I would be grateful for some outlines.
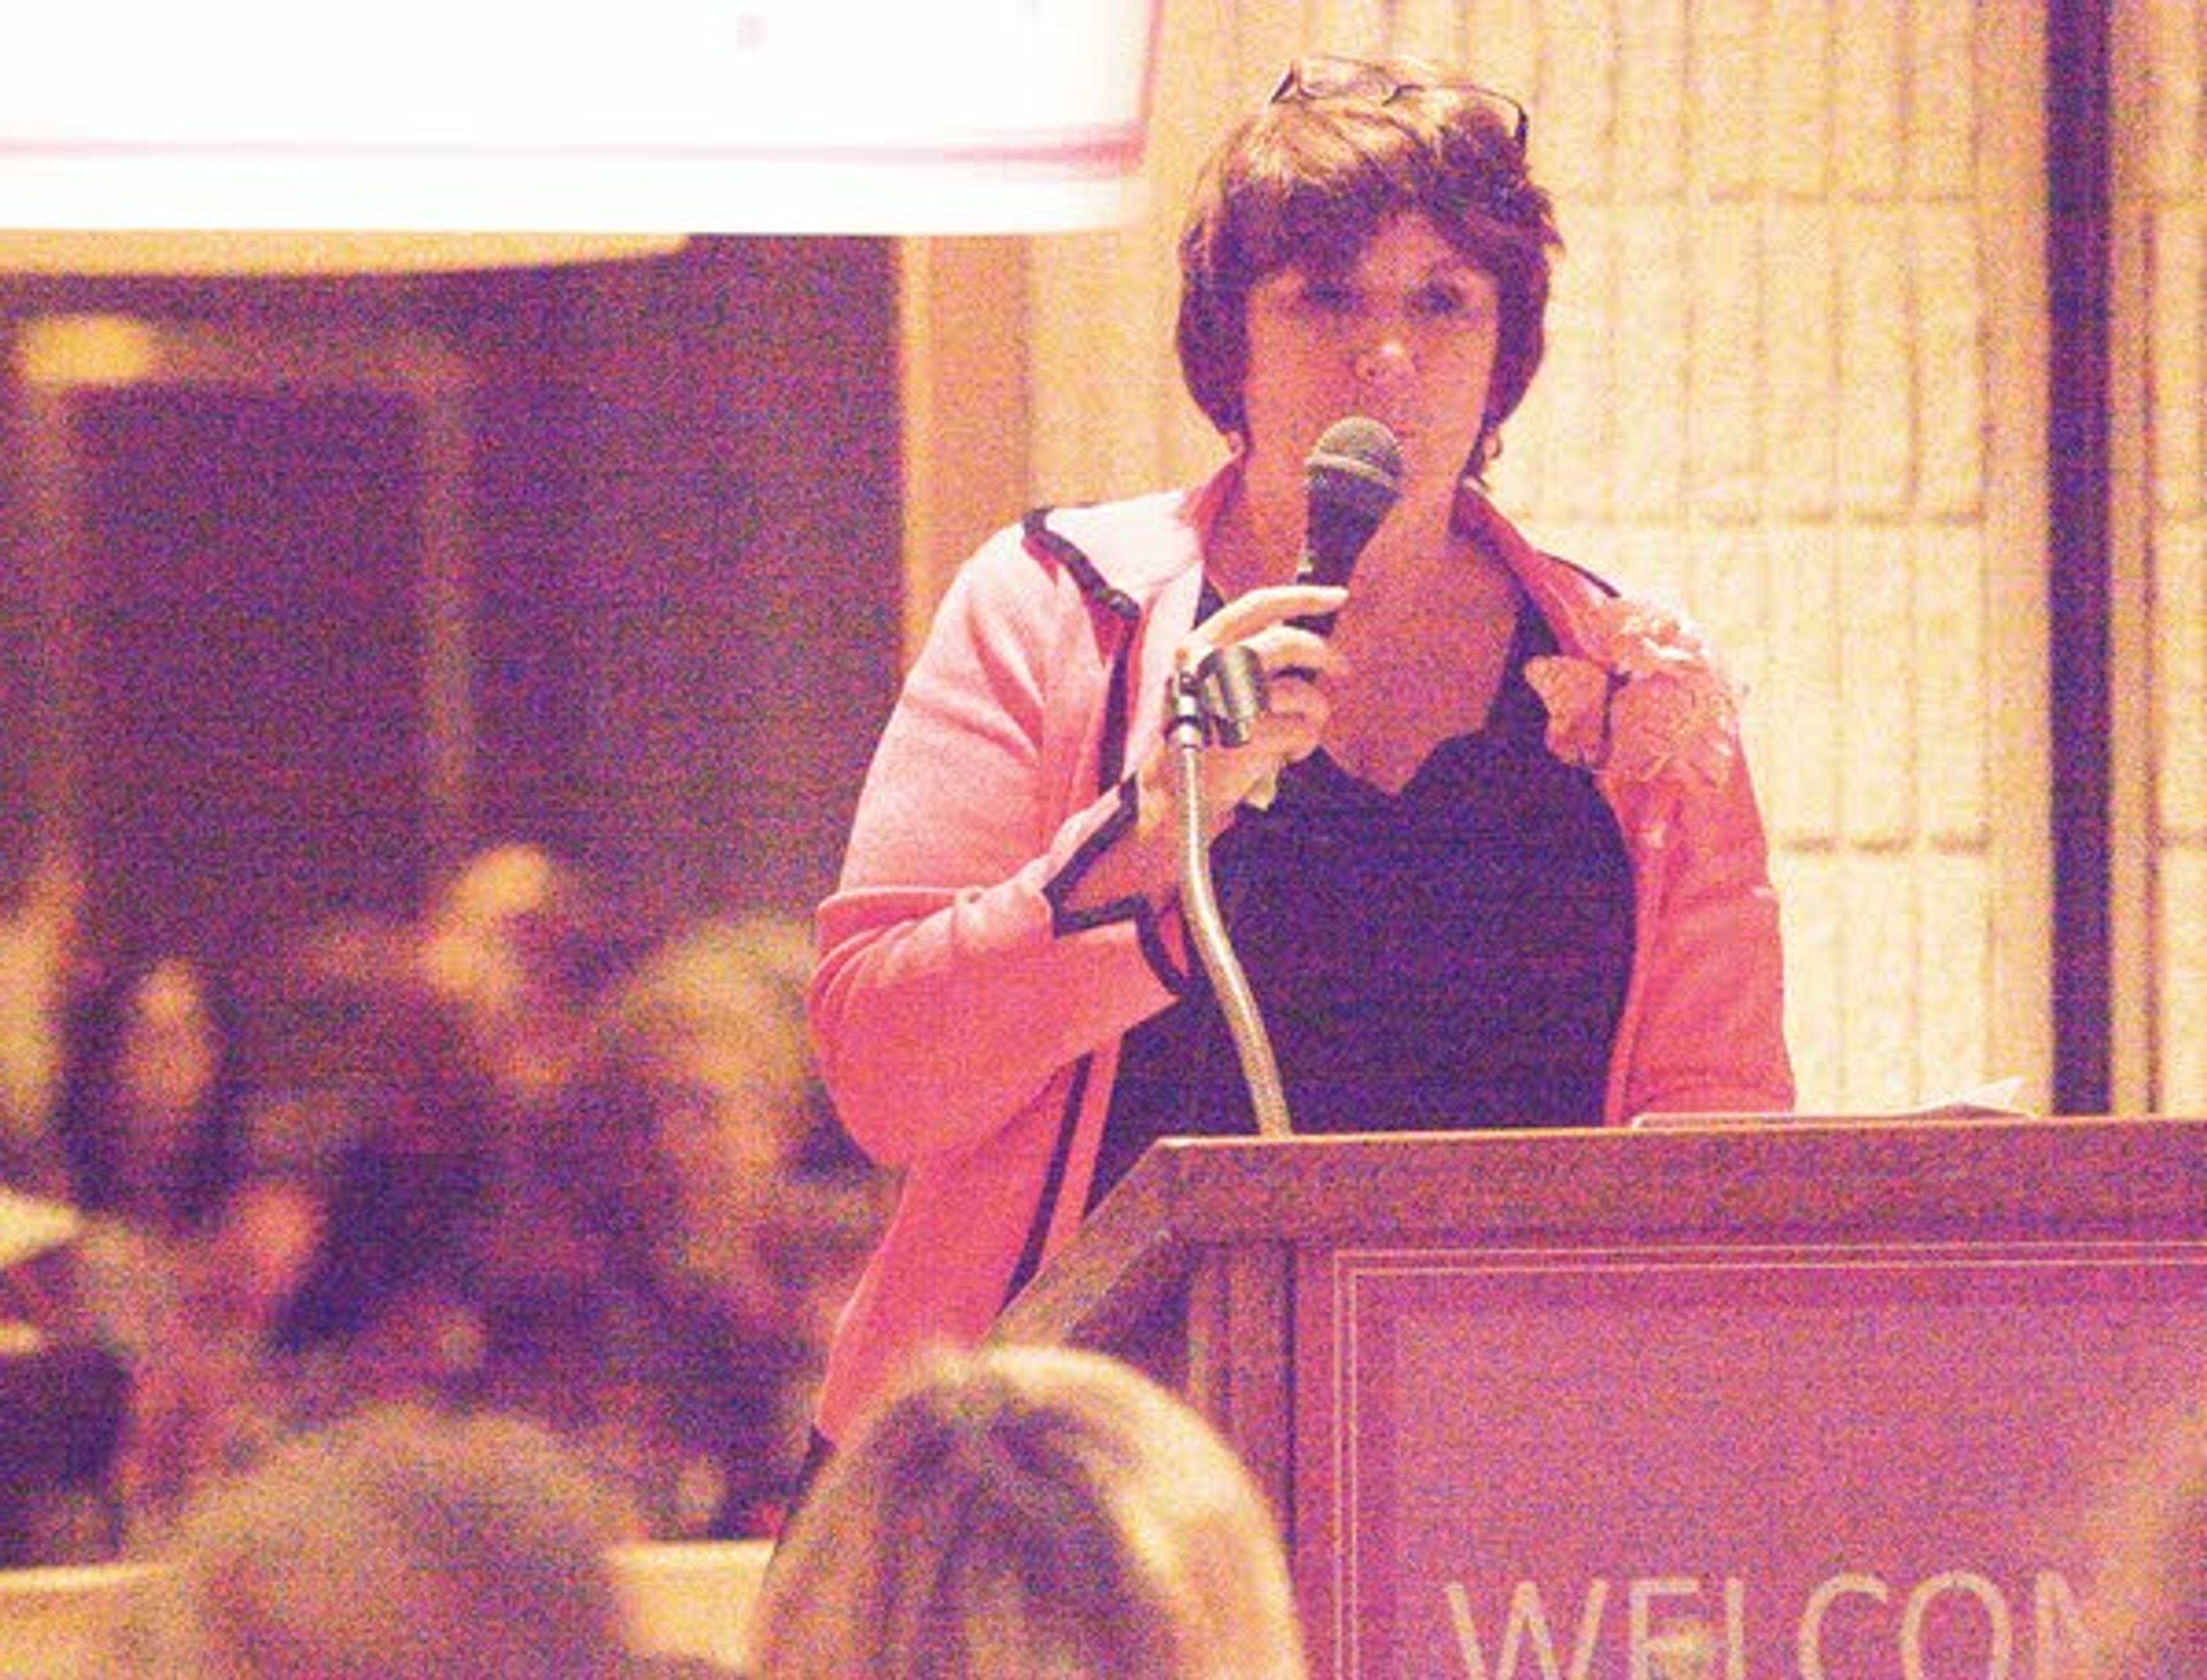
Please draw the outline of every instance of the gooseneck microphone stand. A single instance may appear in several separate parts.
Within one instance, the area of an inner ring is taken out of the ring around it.
[[[1201,753],[1213,738],[1229,747],[1245,744],[1267,701],[1265,672],[1257,655],[1245,644],[1229,643],[1170,679],[1168,738],[1175,750],[1181,813],[1181,885],[1184,917],[1209,976],[1240,1060],[1260,1137],[1292,1136],[1283,1089],[1265,1027],[1226,930],[1213,892],[1200,773]],[[1300,581],[1346,586],[1355,559],[1399,498],[1403,466],[1399,441],[1384,423],[1353,414],[1326,427],[1307,460],[1306,548],[1297,575]],[[1295,621],[1325,636],[1331,628],[1328,619]],[[1246,804],[1269,804],[1269,792],[1251,795]]]
[[[1229,746],[1242,744],[1265,702],[1265,677],[1256,656],[1245,646],[1232,644],[1210,653],[1193,671],[1173,677],[1168,738],[1174,750],[1181,820],[1180,842],[1181,888],[1184,918],[1209,977],[1240,1061],[1260,1137],[1283,1138],[1293,1135],[1285,1096],[1268,1032],[1226,929],[1213,888],[1201,774],[1201,753],[1211,738]]]

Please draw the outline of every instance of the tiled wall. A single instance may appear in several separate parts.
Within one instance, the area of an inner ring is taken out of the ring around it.
[[[1618,7],[1606,59],[1582,38],[1543,58],[1542,99],[1570,123],[1571,78],[1606,74],[1615,108],[1570,123],[1539,159],[1559,193],[1570,244],[1550,366],[1502,488],[1536,530],[1632,585],[1675,595],[1706,622],[1749,687],[1750,753],[1770,821],[1786,923],[1792,1037],[1806,1104],[1855,1110],[1920,1102],[2002,1073],[2036,1073],[2040,1049],[2029,1020],[2001,1019],[2002,976],[2023,989],[2033,952],[1997,949],[2003,858],[2032,847],[2033,792],[2006,782],[1993,734],[2015,710],[2002,673],[2037,669],[2034,611],[2011,617],[1990,559],[2040,539],[1989,494],[2001,471],[1989,413],[2034,409],[2037,389],[1995,389],[2000,275],[2035,262],[2036,223],[2013,212],[2030,182],[2001,178],[2003,161],[2032,168],[2031,147],[2001,149],[1988,86],[1993,27],[1961,0],[1866,7],[1739,3]]]
[[[1181,392],[1170,354],[1174,235],[1195,164],[1219,130],[1299,51],[1418,51],[1463,64],[1531,105],[1534,169],[1556,189],[1570,252],[1558,278],[1549,359],[1496,472],[1497,498],[1540,538],[1632,586],[1675,595],[1708,625],[1749,688],[1750,753],[1772,827],[1789,941],[1791,1030],[1806,1105],[1857,1110],[1913,1103],[2007,1073],[2027,1076],[2026,1099],[2048,1101],[2043,302],[2039,9],[1953,0],[1556,0],[1265,5],[1165,0],[1148,221],[1117,234],[1044,242],[1033,269],[1035,498],[1065,500],[1185,479],[1207,468],[1217,450]],[[2189,536],[2191,615],[2163,636],[2164,679],[2162,735],[2189,741],[2189,791],[2165,789],[2167,822],[2191,836],[2162,874],[2164,908],[2198,901],[2207,875],[2198,726],[2167,711],[2200,702],[2199,216],[2194,176],[2186,246],[2162,257],[2189,308],[2160,329],[2192,384],[2164,399],[2192,417],[2191,441],[2162,463],[2164,528]],[[2190,1080],[2200,1083],[2198,912],[2193,911]]]

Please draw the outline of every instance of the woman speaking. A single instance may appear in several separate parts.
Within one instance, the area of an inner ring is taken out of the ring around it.
[[[1774,1111],[1791,1105],[1776,906],[1732,690],[1690,626],[1533,547],[1488,501],[1485,475],[1540,362],[1555,228],[1550,199],[1528,172],[1525,113],[1510,99],[1423,63],[1304,59],[1223,142],[1200,182],[1181,241],[1178,354],[1190,393],[1227,442],[1226,463],[1203,485],[1031,517],[984,544],[950,588],[871,765],[838,888],[821,908],[811,1012],[825,1074],[846,1125],[868,1152],[905,1175],[899,1211],[843,1317],[818,1415],[829,1441],[921,1345],[978,1340],[1013,1294],[1154,1139],[1252,1129],[1241,1060],[1182,918],[1178,761],[1166,735],[1179,675],[1233,647],[1266,696],[1241,744],[1203,746],[1198,780],[1217,903],[1278,1053],[1278,1073],[1297,1131],[1600,1126],[1654,1109]],[[1343,587],[1301,581],[1313,448],[1348,416],[1387,437],[1390,501]]]

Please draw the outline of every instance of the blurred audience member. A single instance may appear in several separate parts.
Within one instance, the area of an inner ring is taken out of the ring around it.
[[[1294,1680],[1306,1671],[1284,1553],[1270,1508],[1229,1445],[1192,1408],[1129,1367],[1101,1355],[1062,1348],[987,1347],[926,1360],[863,1420],[790,1523],[757,1611],[749,1647],[762,1680]]]
[[[635,1081],[652,1101],[655,1150],[668,1172],[677,1203],[656,1234],[662,1268],[714,1294],[755,1331],[792,1333],[809,1343],[826,1335],[885,1215],[888,1179],[855,1149],[837,1121],[814,1063],[803,1000],[814,959],[807,924],[792,918],[763,914],[703,921],[672,936],[649,954],[602,1012],[598,1043],[602,1065]]]
[[[206,1229],[217,1219],[238,1178],[243,1148],[240,1115],[242,1032],[230,993],[200,964],[188,957],[170,954],[129,965],[104,978],[69,1009],[65,1036],[66,1073],[55,1123],[76,1204],[87,1213],[110,1215],[139,1233],[167,1235]]]
[[[2089,1617],[2096,1643],[2087,1680],[2196,1680],[2207,1676],[2207,1404],[2160,1431],[2130,1468],[2120,1500],[2107,1515],[2108,1528],[2100,1537],[2103,1568],[2093,1584]]]
[[[112,1553],[115,1543],[99,1505],[99,1492],[123,1436],[129,1393],[129,1375],[113,1356],[91,1342],[56,1339],[0,1311],[0,1440],[7,1444],[0,1456],[0,1569],[92,1562]]]
[[[481,1333],[478,1403],[528,1415],[554,1428],[601,1474],[619,1478],[648,1514],[652,1532],[661,1538],[681,1533],[679,1378],[694,1331],[677,1301],[662,1300],[650,1262],[651,1224],[669,1196],[662,1169],[649,1153],[648,1117],[636,1101],[624,1103],[589,1081],[571,1084],[541,1103],[531,1129],[509,1139],[467,1235],[464,1284]]]
[[[804,1451],[815,1393],[834,1321],[888,1213],[890,1181],[846,1140],[815,1067],[803,1001],[813,960],[808,926],[787,915],[757,914],[698,922],[659,943],[601,1011],[595,1065],[600,1135],[620,1133],[616,1112],[645,1126],[639,1181],[659,1188],[645,1230],[655,1294],[665,1304],[681,1434],[694,1465],[702,1447],[717,1441],[717,1509],[708,1531],[725,1538],[774,1532]]]
[[[771,1533],[800,1457],[828,1322],[884,1211],[881,1181],[842,1141],[810,1070],[801,999],[811,954],[802,925],[787,920],[714,922],[668,938],[614,987],[604,945],[592,937],[561,980],[515,978],[537,965],[487,906],[499,903],[532,926],[547,882],[533,847],[485,854],[503,862],[438,918],[416,981],[367,961],[317,1007],[344,996],[343,1049],[315,1053],[316,1107],[344,1115],[320,1250],[281,1326],[295,1416],[324,1420],[365,1402],[410,1397],[525,1414],[551,1429],[633,1498],[656,1539]],[[555,946],[583,926],[561,914]],[[575,1011],[606,991],[583,1026]]]
[[[67,1193],[66,1171],[54,1145],[51,1122],[64,1062],[62,1016],[71,961],[76,946],[83,893],[81,878],[73,862],[56,852],[40,858],[10,914],[0,918],[0,1181],[30,1193],[55,1197]]]
[[[425,918],[419,958],[432,991],[458,1011],[473,1049],[495,1089],[523,1103],[559,1090],[585,1036],[591,1002],[603,979],[608,957],[602,912],[581,872],[539,844],[511,840],[477,852],[440,892]]]
[[[526,1412],[632,1478],[655,1435],[644,1403],[653,1327],[641,1230],[652,1188],[642,1177],[649,1163],[632,1142],[643,1128],[578,1096],[595,1001],[614,965],[597,895],[579,870],[538,843],[511,840],[478,850],[441,890],[422,921],[415,961],[429,997],[457,1031],[454,1041],[480,1085],[475,1179],[458,1240],[455,1282],[471,1324],[471,1391],[479,1403]]]
[[[87,1335],[72,1307],[74,1246],[84,1222],[63,1205],[21,1195],[0,1183],[0,1569],[88,1561],[111,1553],[116,1542],[104,1496],[107,1476],[123,1435],[129,1396],[129,1373],[115,1354]]]
[[[175,1680],[441,1680],[456,1676],[611,1680],[629,1671],[628,1607],[614,1570],[611,1548],[637,1534],[628,1511],[541,1427],[488,1415],[464,1420],[420,1408],[377,1408],[284,1443],[249,1472],[209,1486],[189,1510],[169,1552],[176,1572],[137,1654],[138,1673]]]
[[[242,996],[206,965],[174,954],[121,972],[75,1013],[54,1137],[91,1221],[83,1238],[81,1324],[131,1370],[131,1422],[116,1473],[135,1550],[154,1540],[200,1479],[240,1467],[288,1434],[392,1402],[526,1414],[623,1489],[660,1540],[771,1534],[802,1458],[828,1328],[886,1215],[888,1182],[846,1143],[814,1071],[802,1003],[812,957],[807,926],[794,918],[710,918],[648,945],[619,940],[582,876],[541,846],[513,843],[479,852],[419,921],[350,916],[285,933],[242,971]]]
[[[366,1404],[406,1399],[467,1402],[480,1382],[485,1339],[473,1283],[474,1248],[493,1172],[492,1097],[450,1012],[410,973],[399,970],[370,980],[338,1037],[326,1048],[322,1077],[341,1091],[349,1130],[332,1164],[320,1241],[279,1320],[274,1339],[294,1419],[320,1421]]]
[[[87,1216],[73,1268],[77,1302],[92,1335],[117,1355],[131,1376],[131,1421],[117,1482],[130,1523],[158,1520],[202,1470],[246,1452],[267,1424],[255,1372],[273,1316],[295,1284],[315,1237],[315,1211],[283,1181],[254,1176],[248,1165],[242,1102],[243,1027],[227,983],[209,964],[169,954],[117,967],[71,1007],[65,1032],[66,1069],[54,1126],[75,1205]]]
[[[811,954],[803,924],[784,918],[702,922],[663,941],[607,999],[567,1101],[547,1111],[485,1229],[482,1272],[494,1400],[586,1430],[596,1449],[631,1479],[656,1534],[669,1538],[757,1535],[774,1531],[804,1447],[811,1397],[832,1318],[886,1211],[884,1181],[845,1144],[812,1068],[801,1003]]]
[[[417,998],[425,1010],[430,994],[418,971],[419,928],[410,918],[350,912],[284,931],[272,941],[265,957],[245,972],[243,992],[253,1029],[249,1130],[256,1160],[326,1189],[347,1146],[377,1127],[374,1115],[392,1076],[368,1049],[388,1038],[386,1018],[395,998]]]

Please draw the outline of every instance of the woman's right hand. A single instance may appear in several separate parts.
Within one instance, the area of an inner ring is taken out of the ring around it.
[[[1229,824],[1244,802],[1271,789],[1284,765],[1303,758],[1319,747],[1331,712],[1326,682],[1345,672],[1345,663],[1326,638],[1296,621],[1337,613],[1347,598],[1345,589],[1301,583],[1257,588],[1227,603],[1194,628],[1175,649],[1175,670],[1190,674],[1219,649],[1238,645],[1253,653],[1265,678],[1265,704],[1252,722],[1247,739],[1237,747],[1207,742],[1200,755],[1201,792],[1206,832],[1213,837]],[[1104,902],[1139,892],[1162,900],[1178,885],[1181,780],[1173,744],[1161,736],[1136,768],[1139,820],[1083,878],[1073,903]]]
[[[1202,792],[1208,832],[1214,835],[1229,825],[1239,806],[1253,793],[1270,789],[1284,765],[1307,756],[1319,746],[1331,709],[1324,679],[1343,667],[1330,641],[1298,621],[1337,613],[1348,596],[1345,589],[1307,583],[1257,588],[1229,601],[1197,626],[1175,650],[1175,670],[1186,676],[1220,649],[1239,645],[1254,655],[1264,674],[1265,701],[1244,744],[1231,747],[1211,742],[1202,755]],[[1176,813],[1179,782],[1169,741],[1154,746],[1138,770],[1144,807]]]

